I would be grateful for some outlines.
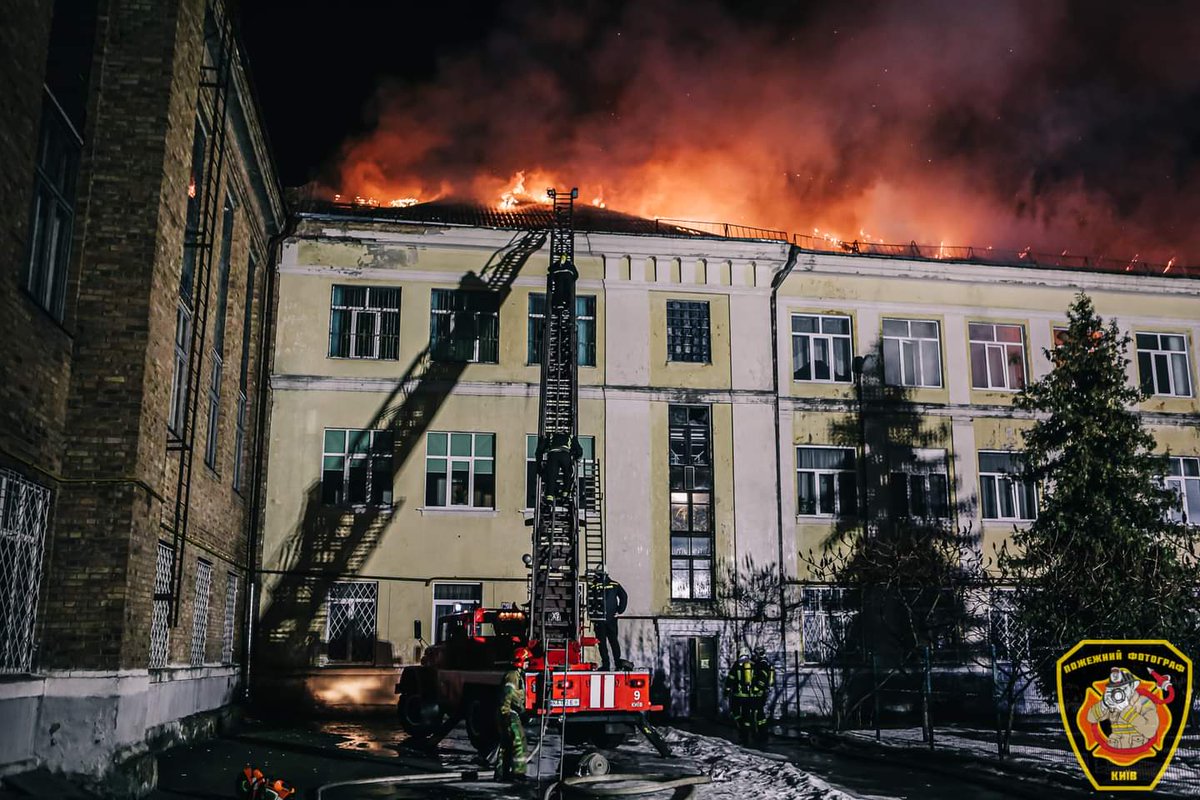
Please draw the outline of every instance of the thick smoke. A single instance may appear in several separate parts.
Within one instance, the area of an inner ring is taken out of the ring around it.
[[[527,189],[579,185],[583,201],[602,198],[607,207],[646,216],[727,221],[810,234],[814,228],[849,239],[954,243],[1157,260],[1199,258],[1197,154],[1200,147],[1200,8],[1189,2],[1144,3],[1050,0],[987,3],[956,0],[796,3],[735,0],[590,0],[568,4],[527,0],[512,5],[502,22],[476,50],[448,55],[429,84],[381,86],[372,111],[378,122],[371,135],[347,143],[327,182],[330,190],[379,198],[467,196],[495,202],[523,170]]]

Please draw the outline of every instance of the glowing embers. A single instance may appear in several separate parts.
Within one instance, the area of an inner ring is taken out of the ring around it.
[[[526,171],[522,170],[517,172],[512,179],[513,184],[511,188],[503,192],[497,204],[499,210],[511,210],[523,203],[533,202],[538,203],[550,203],[550,196],[544,192],[537,196],[530,195],[525,188]]]

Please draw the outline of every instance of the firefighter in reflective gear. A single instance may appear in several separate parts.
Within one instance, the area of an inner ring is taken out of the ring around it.
[[[553,433],[542,437],[539,442],[535,455],[543,483],[543,489],[546,499],[552,501],[560,501],[569,496],[574,487],[575,464],[582,456],[582,448],[576,436],[565,433]]]
[[[588,593],[588,615],[592,622],[600,653],[601,661],[600,670],[610,670],[609,647],[612,652],[612,664],[621,669],[621,651],[618,639],[618,615],[627,610],[628,594],[621,584],[610,577],[602,564],[595,570],[594,578],[589,582]]]
[[[765,704],[765,687],[757,677],[754,661],[749,651],[743,650],[739,654],[737,659],[731,666],[725,678],[724,687],[730,703],[731,715],[737,725],[740,745],[749,745],[752,739],[756,737],[761,726],[762,710]]]
[[[775,681],[775,671],[772,663],[767,657],[765,647],[759,646],[754,648],[753,655],[754,677],[755,685],[762,690],[757,700],[757,728],[754,733],[757,742],[760,746],[766,743],[769,732],[769,720],[766,713],[766,706],[769,695]]]
[[[1141,681],[1129,671],[1119,667],[1113,667],[1106,685],[1101,701],[1089,709],[1087,716],[1088,722],[1108,721],[1111,727],[1107,740],[1109,747],[1119,750],[1140,748],[1153,738],[1158,731],[1159,719],[1152,699],[1139,691]]]
[[[498,725],[500,733],[500,762],[495,776],[499,780],[520,780],[526,776],[526,748],[525,735],[521,712],[524,708],[524,671],[532,654],[526,647],[518,647],[513,654],[512,668],[504,674],[501,689],[501,697],[498,709]]]

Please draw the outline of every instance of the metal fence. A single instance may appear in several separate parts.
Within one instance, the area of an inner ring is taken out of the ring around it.
[[[32,669],[35,644],[35,624],[42,569],[43,555],[51,491],[9,470],[0,470],[0,675],[28,672]]]

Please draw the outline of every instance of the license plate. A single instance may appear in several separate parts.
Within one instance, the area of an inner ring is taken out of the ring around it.
[[[567,698],[565,699],[551,699],[550,702],[551,707],[578,707],[580,704],[580,698]]]

